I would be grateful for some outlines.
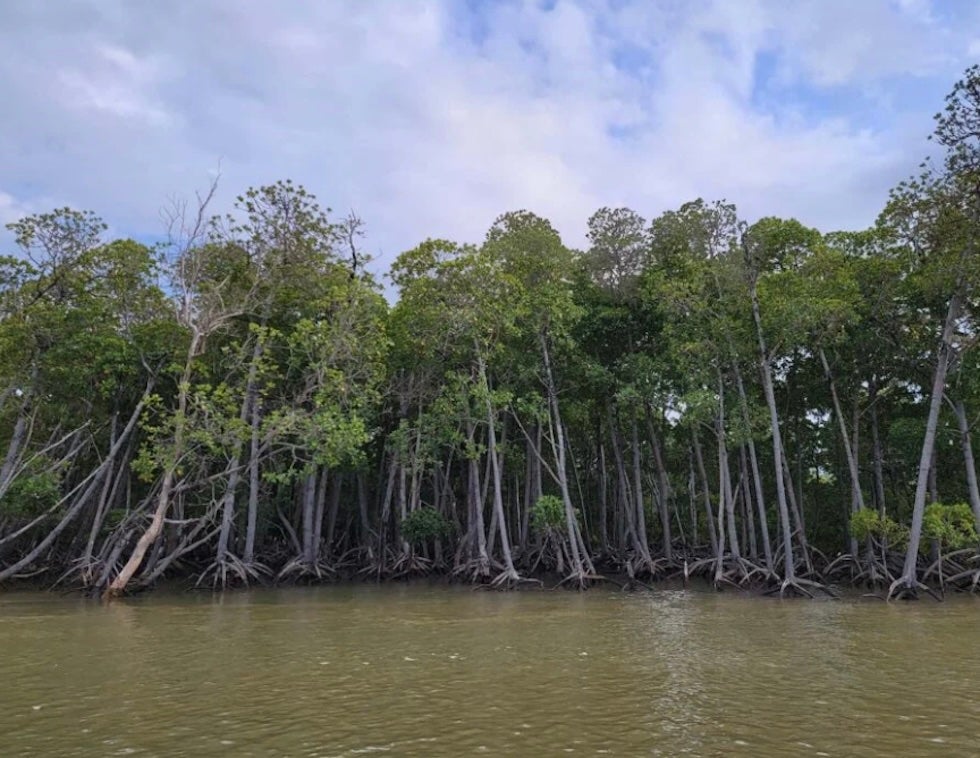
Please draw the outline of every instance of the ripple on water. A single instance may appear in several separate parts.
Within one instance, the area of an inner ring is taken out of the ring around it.
[[[162,596],[103,608],[48,596],[21,595],[19,601],[0,600],[0,672],[5,704],[0,710],[0,756],[30,755],[187,754],[348,756],[372,753],[449,756],[483,752],[495,755],[581,754],[622,755],[969,755],[980,742],[974,684],[980,677],[980,659],[972,649],[979,604],[968,600],[936,606],[783,602],[698,592],[474,593],[449,588],[338,588],[240,593],[221,603]]]

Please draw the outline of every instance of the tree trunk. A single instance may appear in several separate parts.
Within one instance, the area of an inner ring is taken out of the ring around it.
[[[586,573],[586,565],[590,560],[580,548],[580,539],[576,524],[576,518],[568,484],[566,466],[566,453],[564,429],[557,400],[557,392],[552,370],[547,335],[542,331],[539,335],[539,339],[545,371],[547,395],[555,436],[552,440],[552,445],[559,487],[564,504],[567,530],[570,546],[573,574],[583,579]]]
[[[152,390],[153,384],[152,379],[147,385],[141,398],[122,431],[102,462],[92,473],[86,486],[56,526],[52,528],[36,546],[18,561],[0,571],[0,582],[4,581],[31,564],[46,550],[81,511],[95,492],[104,474],[111,470],[121,449],[129,438],[138,423],[140,416]]]
[[[662,534],[662,547],[665,559],[669,562],[673,560],[670,505],[670,486],[659,437],[656,433],[651,415],[650,408],[646,407],[648,432],[650,438],[658,479],[660,515]]]
[[[485,400],[486,416],[488,428],[488,454],[493,480],[493,500],[494,514],[500,538],[506,576],[513,580],[520,578],[514,566],[504,510],[501,468],[497,450],[497,442],[495,425],[496,417],[493,407],[485,363],[481,355],[478,362],[480,381]]]
[[[842,410],[833,375],[823,347],[820,347],[819,354],[824,372],[829,385],[834,410],[848,467],[851,485],[852,505],[851,512],[855,513],[865,507],[860,481],[856,450],[852,448],[850,437]],[[849,539],[849,549],[852,556],[858,556],[858,547],[856,539],[851,535]],[[846,532],[850,532],[849,525]]]
[[[631,438],[633,473],[633,499],[635,510],[635,522],[638,535],[645,548],[645,552],[648,552],[648,543],[647,528],[645,516],[645,507],[642,482],[641,456],[639,447],[637,425],[636,419],[634,417],[631,421]]]
[[[784,581],[794,581],[795,573],[792,536],[784,475],[783,447],[777,407],[775,397],[770,360],[766,346],[763,332],[756,284],[753,279],[750,288],[753,316],[759,349],[760,363],[764,394],[769,412],[773,451],[778,510],[784,546]]]
[[[710,497],[710,488],[698,435],[695,429],[692,433],[693,448],[695,455],[695,459],[701,482],[703,494],[704,504],[710,541],[713,553],[717,555],[719,551],[719,542],[713,515]]]
[[[246,565],[252,565],[255,560],[255,549],[260,483],[259,459],[260,451],[259,429],[261,413],[260,404],[257,397],[253,397],[250,412],[251,419],[250,430],[250,451],[248,467],[249,489],[245,544],[243,554],[243,560]]]
[[[877,410],[877,384],[875,378],[870,382],[869,395],[869,409],[871,417],[871,427],[873,455],[873,463],[874,489],[878,511],[881,515],[885,515],[884,466],[882,449],[879,430]]]
[[[302,551],[301,556],[304,563],[311,566],[315,563],[314,536],[314,514],[315,508],[317,475],[315,470],[309,473],[304,477],[301,490]]]
[[[483,513],[483,503],[480,493],[480,482],[479,463],[472,453],[468,463],[468,487],[469,519],[468,529],[469,539],[469,546],[471,558],[477,560],[477,568],[480,573],[486,576],[489,572],[489,562]],[[475,427],[472,421],[467,420],[467,433],[471,451],[475,445]]]
[[[953,348],[952,343],[953,334],[960,307],[960,296],[956,294],[951,297],[944,323],[936,364],[924,439],[921,451],[908,545],[902,574],[890,590],[890,594],[897,588],[913,591],[917,584],[917,569],[918,555],[921,538],[929,474],[932,461],[942,399],[945,389],[946,377]]]
[[[166,464],[156,507],[149,525],[139,539],[130,557],[103,595],[103,600],[109,600],[122,594],[141,564],[148,549],[154,544],[161,534],[178,468],[184,455],[187,407],[190,390],[190,383],[194,359],[202,345],[203,339],[200,333],[195,331],[190,342],[178,388],[178,399],[174,425],[173,445],[170,459]]]
[[[974,515],[976,528],[980,534],[980,489],[978,485],[975,460],[972,448],[971,432],[965,407],[961,399],[952,404],[959,428],[961,445],[963,453],[971,508]]]

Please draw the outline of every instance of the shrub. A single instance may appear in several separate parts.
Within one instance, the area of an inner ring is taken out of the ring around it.
[[[923,521],[923,529],[926,536],[939,541],[941,546],[951,549],[959,549],[978,542],[978,536],[976,531],[974,517],[970,506],[964,503],[944,504],[936,502],[929,505],[925,510]]]
[[[408,514],[401,522],[401,533],[406,541],[413,544],[419,544],[429,540],[439,539],[447,535],[450,530],[450,525],[446,518],[434,508],[428,506],[424,506]]]
[[[908,529],[895,521],[887,515],[883,516],[876,510],[868,508],[864,508],[852,513],[850,520],[850,532],[857,540],[863,540],[870,536],[883,541],[892,546],[899,546],[908,539]]]
[[[60,498],[61,483],[58,473],[53,471],[41,471],[36,473],[25,472],[12,482],[4,496],[0,501],[0,514],[21,518],[34,518],[56,504]]]
[[[532,507],[531,516],[532,527],[537,531],[543,532],[553,529],[561,529],[565,522],[564,502],[559,497],[552,495],[542,495]]]

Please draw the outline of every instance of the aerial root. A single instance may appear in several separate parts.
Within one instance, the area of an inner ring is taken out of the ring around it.
[[[966,569],[948,578],[947,583],[963,588],[960,583],[966,578],[970,577],[969,588],[969,592],[976,592],[980,581],[980,569]]]
[[[778,588],[774,588],[765,593],[771,595],[778,594],[781,599],[789,595],[796,595],[811,598],[815,598],[815,592],[821,592],[832,598],[837,598],[840,596],[830,587],[822,583],[798,577],[791,579],[785,579],[779,584]]]
[[[398,578],[415,575],[425,575],[431,572],[432,568],[432,560],[416,555],[413,551],[407,553],[403,552],[397,560],[391,566],[389,570],[392,574],[392,578]]]
[[[210,580],[212,590],[220,590],[233,585],[237,582],[246,587],[253,583],[260,583],[266,578],[272,575],[272,570],[263,564],[254,562],[246,563],[234,555],[228,553],[223,560],[216,560],[203,570],[195,583],[195,588],[199,588]]]
[[[535,584],[539,586],[543,586],[543,582],[539,579],[530,578],[521,576],[516,570],[511,570],[507,569],[498,574],[488,585],[493,588],[504,589],[512,589],[520,586],[523,584]],[[477,585],[481,587],[487,585]]]
[[[859,559],[851,553],[846,553],[839,556],[827,565],[824,571],[824,576],[834,576],[838,571],[842,571],[845,566],[849,566],[851,577],[855,578],[855,572],[861,569],[861,564]]]
[[[291,577],[298,579],[304,578],[314,581],[327,581],[336,578],[337,570],[333,565],[323,560],[319,560],[311,562],[301,557],[297,557],[288,562],[274,578],[277,583]]]
[[[605,581],[607,577],[583,570],[581,571],[574,571],[568,575],[557,584],[555,590],[567,584],[576,585],[578,590],[585,590],[595,582]]]
[[[894,599],[900,599],[913,600],[918,599],[918,591],[921,590],[932,596],[936,600],[942,602],[942,597],[931,588],[914,577],[901,576],[891,583],[887,594],[885,598],[888,602]]]

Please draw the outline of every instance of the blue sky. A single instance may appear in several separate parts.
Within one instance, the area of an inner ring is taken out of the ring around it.
[[[397,254],[430,235],[477,242],[499,213],[525,207],[551,219],[569,244],[583,245],[586,219],[598,207],[628,205],[648,218],[696,197],[734,201],[748,220],[771,214],[794,217],[825,230],[860,227],[872,223],[891,185],[911,173],[927,150],[931,119],[954,80],[980,56],[980,3],[967,0],[795,0],[485,2],[477,0],[321,0],[283,4],[243,0],[178,0],[162,3],[63,0],[58,3],[0,2],[0,157],[0,222],[63,205],[93,209],[105,218],[115,234],[154,238],[163,230],[158,211],[169,199],[203,187],[220,164],[219,211],[247,186],[292,177],[341,214],[353,208],[367,221],[367,246],[383,269]],[[10,236],[0,233],[0,248],[11,248]]]

